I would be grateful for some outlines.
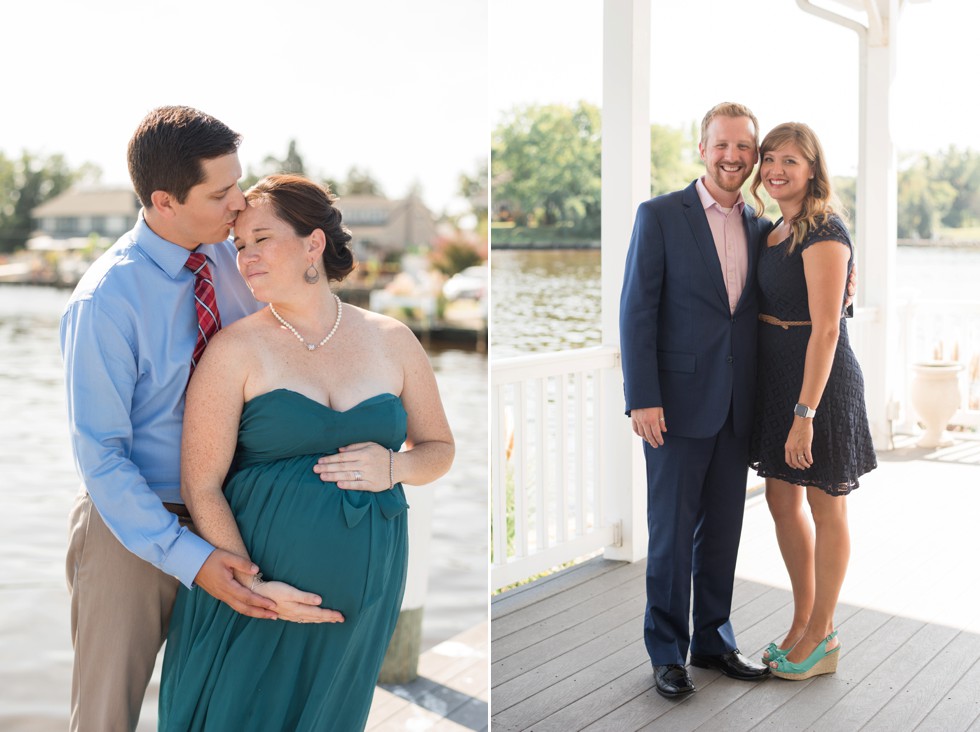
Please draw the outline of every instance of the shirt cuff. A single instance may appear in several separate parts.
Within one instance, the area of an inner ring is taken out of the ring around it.
[[[194,581],[202,566],[213,551],[215,547],[189,529],[182,527],[182,531],[167,557],[162,570],[175,577],[183,584],[191,590],[194,586]]]

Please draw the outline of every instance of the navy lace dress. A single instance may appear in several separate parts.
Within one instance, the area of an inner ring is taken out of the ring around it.
[[[877,466],[868,423],[862,371],[849,344],[846,321],[842,316],[838,342],[831,371],[813,422],[812,466],[805,470],[792,469],[785,461],[784,447],[793,419],[793,409],[800,395],[806,350],[811,331],[810,325],[784,327],[763,322],[759,324],[758,382],[756,412],[750,452],[750,463],[760,476],[777,478],[798,485],[815,486],[832,495],[844,495],[859,486],[858,478]],[[816,242],[835,241],[849,247],[848,273],[853,266],[854,250],[846,227],[838,217],[832,215],[810,232],[806,239],[789,254],[790,238],[768,247],[765,237],[761,243],[757,277],[760,290],[760,312],[785,321],[810,321],[802,252]],[[842,293],[842,305],[847,294]]]

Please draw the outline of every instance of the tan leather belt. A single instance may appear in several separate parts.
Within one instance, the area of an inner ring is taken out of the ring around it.
[[[801,326],[812,325],[812,321],[784,321],[769,315],[760,313],[757,319],[763,322],[781,327],[787,330],[792,326]]]

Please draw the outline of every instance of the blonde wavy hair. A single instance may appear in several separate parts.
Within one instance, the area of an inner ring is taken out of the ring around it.
[[[762,184],[762,160],[767,153],[775,151],[789,144],[794,144],[811,167],[813,178],[808,181],[808,187],[800,211],[790,223],[792,234],[789,250],[790,254],[806,238],[807,234],[833,214],[845,220],[846,214],[833,189],[821,143],[811,128],[803,123],[790,122],[778,125],[765,136],[760,147],[760,161],[749,190],[756,202],[756,217],[762,217],[765,206],[757,191]]]

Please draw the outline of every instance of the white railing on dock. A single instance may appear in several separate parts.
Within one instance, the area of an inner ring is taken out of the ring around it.
[[[603,490],[605,421],[601,407],[608,400],[605,371],[620,369],[618,348],[600,347],[504,359],[492,363],[492,510],[491,523],[493,556],[491,578],[494,590],[618,542],[620,525],[606,518],[607,500]],[[621,393],[611,397],[621,400]]]

